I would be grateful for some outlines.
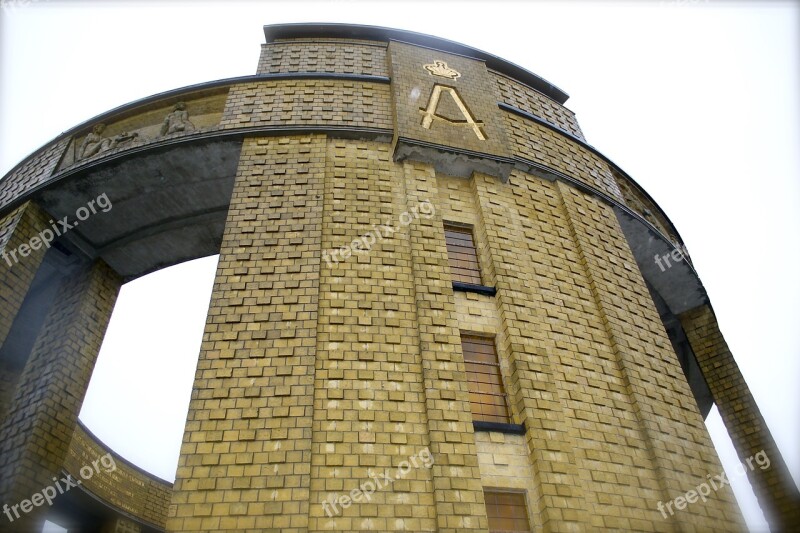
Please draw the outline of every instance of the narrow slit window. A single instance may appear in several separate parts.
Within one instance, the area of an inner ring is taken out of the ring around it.
[[[493,338],[467,335],[462,335],[462,348],[465,362],[473,421],[502,423],[506,424],[510,422],[509,412],[498,359]]]
[[[476,248],[471,229],[466,227],[445,224],[445,232],[448,255],[453,281],[478,285],[482,284],[480,268]]]
[[[524,492],[517,492],[497,490],[484,490],[484,494],[490,533],[529,533],[530,529]]]

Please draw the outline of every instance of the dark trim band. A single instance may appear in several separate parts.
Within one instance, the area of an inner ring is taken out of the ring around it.
[[[619,166],[601,152],[587,142],[571,133],[532,114],[503,102],[498,102],[499,109],[506,111],[546,127],[580,145],[593,153],[602,159],[616,171],[629,181],[642,195],[658,208],[670,229],[677,237],[681,244],[684,244],[679,233],[672,222],[656,201],[629,175]]]
[[[323,134],[334,138],[363,139],[390,142],[393,134],[393,129],[383,128],[340,126],[293,125],[289,126],[265,126],[214,130],[191,134],[181,137],[156,141],[119,151],[78,166],[74,166],[50,175],[46,180],[18,195],[6,204],[0,206],[0,216],[3,216],[36,195],[40,191],[49,188],[64,179],[92,168],[117,160],[137,155],[144,152],[162,150],[172,146],[185,143],[221,140],[239,140],[252,136],[300,135],[305,134]],[[0,187],[4,184],[0,178]],[[6,176],[13,174],[12,170]],[[20,165],[27,161],[27,157]]]
[[[486,286],[482,285],[467,283],[454,281],[452,285],[454,291],[475,293],[490,296],[495,296],[497,291],[495,287]]]
[[[524,424],[517,424],[503,423],[479,421],[473,421],[473,429],[477,432],[496,432],[519,435],[523,435],[527,432]]]

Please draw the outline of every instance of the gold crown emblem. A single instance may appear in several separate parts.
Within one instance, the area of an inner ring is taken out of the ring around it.
[[[431,64],[427,64],[423,65],[424,69],[427,70],[430,75],[446,78],[454,80],[462,75],[454,69],[447,66],[446,62],[440,60],[436,60]]]

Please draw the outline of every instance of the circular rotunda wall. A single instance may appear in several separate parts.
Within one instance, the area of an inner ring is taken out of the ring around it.
[[[111,453],[76,420],[118,289],[126,281],[193,258],[221,254],[174,487],[124,464],[115,471],[97,468],[93,480],[54,496],[54,508],[77,524],[103,526],[105,531],[379,530],[384,531],[485,531],[498,523],[501,507],[536,531],[603,528],[729,530],[742,524],[731,490],[720,488],[704,504],[664,517],[657,507],[721,468],[702,419],[715,400],[725,420],[728,404],[711,358],[724,356],[708,300],[677,232],[662,210],[623,170],[586,142],[562,90],[523,68],[476,49],[439,38],[387,28],[332,24],[268,25],[257,74],[169,91],[110,111],[70,130],[21,162],[0,183],[0,334],[3,502],[20,502]],[[10,524],[20,529],[48,512],[42,504]],[[771,494],[764,500],[775,516],[786,517],[786,502]],[[682,254],[665,269],[659,258],[675,257]]]

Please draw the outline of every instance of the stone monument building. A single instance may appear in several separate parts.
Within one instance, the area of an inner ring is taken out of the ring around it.
[[[710,302],[673,223],[633,178],[586,141],[562,90],[522,67],[466,45],[398,29],[335,24],[269,25],[256,74],[168,91],[115,109],[66,132],[21,162],[0,184],[0,531],[31,531],[49,517],[79,532],[224,532],[399,531],[452,533],[500,531],[737,531],[744,523],[703,420],[715,402],[763,508],[775,531],[798,527],[798,492],[718,327]],[[161,268],[215,253],[220,256],[174,485],[154,477],[116,455],[77,421],[78,414],[120,285]]]

